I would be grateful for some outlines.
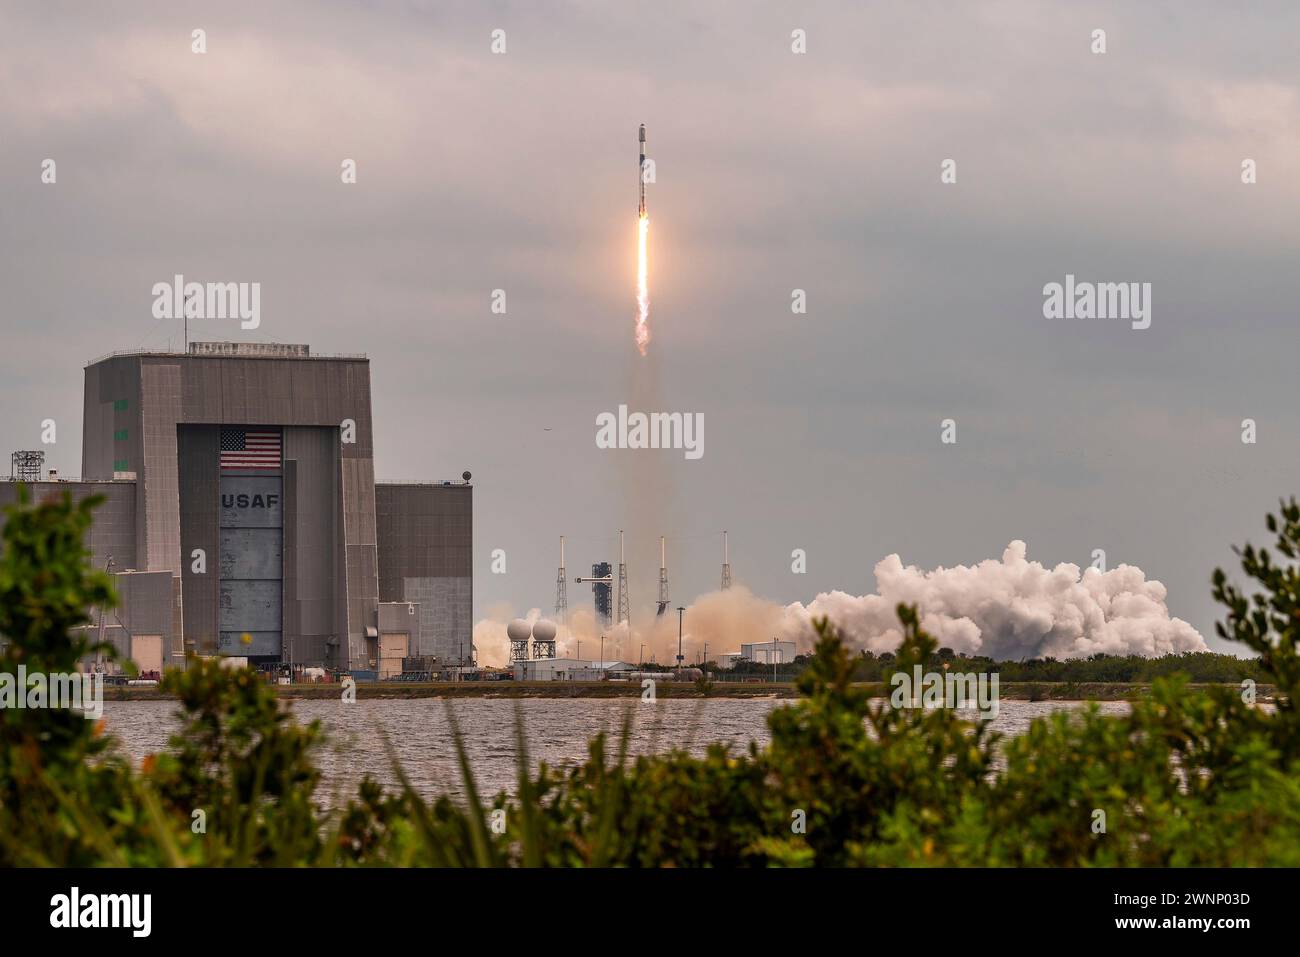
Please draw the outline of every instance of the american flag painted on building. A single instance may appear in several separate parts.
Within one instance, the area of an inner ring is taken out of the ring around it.
[[[279,469],[281,462],[281,435],[279,429],[222,427],[220,435],[220,466],[221,470]]]

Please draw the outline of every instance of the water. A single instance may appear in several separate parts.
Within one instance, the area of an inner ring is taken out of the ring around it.
[[[645,705],[637,699],[525,699],[517,700],[464,698],[452,702],[480,794],[487,797],[501,790],[513,791],[517,773],[515,705],[521,706],[531,764],[544,761],[553,766],[578,763],[587,756],[587,742],[602,729],[610,733],[610,749],[616,748],[624,714],[632,708],[634,721],[628,747],[632,754],[656,753],[679,747],[701,756],[710,742],[725,742],[742,752],[751,740],[764,747],[770,738],[765,719],[771,709],[785,702],[773,698],[670,700]],[[315,758],[322,772],[321,800],[334,806],[345,802],[365,773],[392,788],[398,784],[383,740],[386,736],[411,783],[427,798],[441,793],[462,794],[461,781],[444,699],[361,699],[351,704],[322,699],[300,699],[287,703],[299,721],[321,720],[327,740]],[[166,749],[168,737],[178,728],[175,701],[107,701],[103,707],[107,728],[136,764],[149,754]],[[1083,708],[1083,702],[1034,702],[1002,700],[992,729],[1010,735],[1024,733],[1032,720],[1058,710]],[[1103,713],[1124,714],[1129,706],[1124,702],[1101,702]]]

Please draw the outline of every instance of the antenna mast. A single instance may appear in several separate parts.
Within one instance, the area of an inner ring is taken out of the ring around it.
[[[668,582],[666,563],[666,551],[665,538],[661,535],[661,562],[659,580],[659,587],[657,617],[663,615],[669,603]]]
[[[567,619],[568,607],[566,583],[567,579],[565,563],[565,536],[561,535],[560,540],[561,551],[559,568],[557,572],[556,583],[555,615],[558,623],[562,626],[567,625]]]
[[[624,533],[622,529],[619,532],[620,550],[618,570],[618,623],[621,624],[629,621],[629,601],[627,577],[624,549]]]

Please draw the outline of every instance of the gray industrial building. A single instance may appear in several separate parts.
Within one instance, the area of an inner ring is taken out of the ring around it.
[[[198,342],[185,353],[124,352],[93,362],[85,370],[82,478],[32,483],[36,496],[69,489],[78,498],[101,492],[107,496],[87,541],[97,568],[111,563],[124,604],[113,621],[133,658],[150,660],[155,639],[165,666],[181,664],[186,654],[246,656],[255,661],[392,674],[405,656],[435,657],[446,666],[472,659],[472,489],[469,480],[390,484],[375,482],[369,363],[364,356],[312,356],[308,346]],[[0,504],[15,500],[15,483],[0,483]]]

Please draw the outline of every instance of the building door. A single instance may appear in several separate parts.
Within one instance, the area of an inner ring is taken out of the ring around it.
[[[225,655],[270,658],[281,658],[283,587],[283,494],[280,470],[280,431],[276,430],[221,427],[220,476],[218,618],[218,652]]]
[[[389,633],[380,635],[379,647],[378,678],[382,680],[402,673],[403,659],[409,655],[409,636],[405,633]]]
[[[132,635],[131,640],[131,657],[141,673],[155,672],[161,675],[163,664],[163,644],[161,635]]]

